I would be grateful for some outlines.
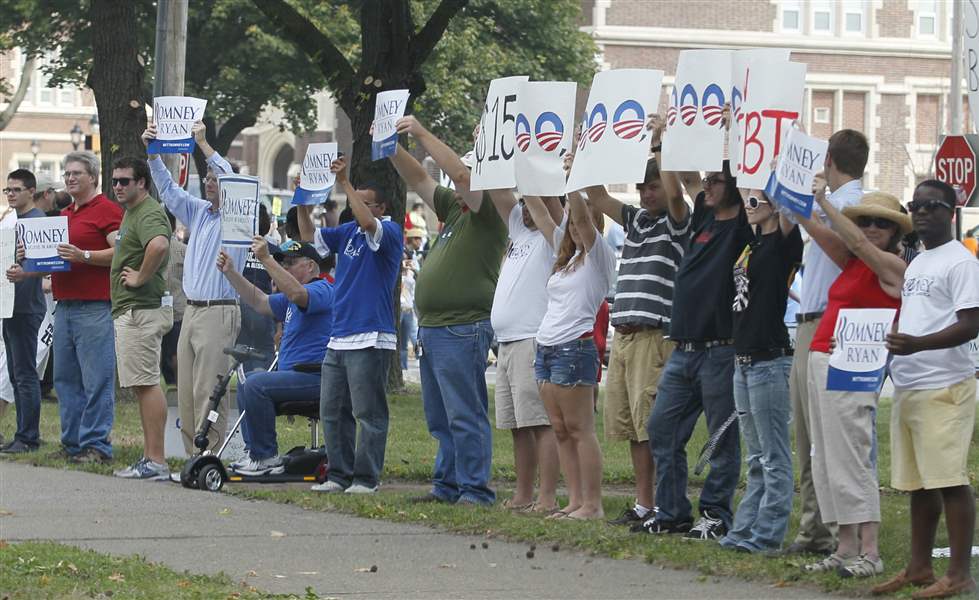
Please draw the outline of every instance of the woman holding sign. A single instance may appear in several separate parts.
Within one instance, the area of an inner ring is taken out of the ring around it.
[[[615,252],[602,238],[594,224],[596,218],[579,193],[570,193],[569,197],[570,213],[566,232],[557,227],[540,197],[526,196],[525,202],[538,229],[555,246],[557,258],[547,284],[547,309],[536,336],[538,345],[535,363],[535,371],[543,401],[558,442],[559,461],[568,488],[569,504],[555,514],[555,518],[596,519],[604,516],[601,498],[602,458],[595,430],[592,396],[600,364],[593,336],[595,316],[601,303],[614,281],[615,271]]]
[[[899,309],[906,264],[899,255],[900,240],[912,229],[911,219],[902,210],[898,198],[879,192],[866,194],[858,205],[846,207],[841,213],[826,198],[826,179],[818,174],[813,183],[816,200],[832,224],[832,230],[816,218],[800,220],[814,241],[843,270],[829,289],[828,306],[811,343],[808,370],[808,388],[814,410],[812,414],[813,480],[819,507],[824,523],[836,523],[839,527],[839,542],[836,551],[824,560],[805,566],[809,572],[835,571],[842,577],[869,577],[882,573],[884,568],[878,549],[880,506],[878,482],[874,455],[876,406],[879,395],[879,384],[871,391],[829,389],[831,341],[837,330],[837,319],[841,309]]]

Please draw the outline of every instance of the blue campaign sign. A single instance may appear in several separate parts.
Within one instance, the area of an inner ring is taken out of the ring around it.
[[[25,255],[23,266],[24,271],[31,272],[62,272],[71,270],[70,262],[59,257],[57,251],[58,245],[69,243],[67,217],[62,216],[25,219],[19,220],[16,225],[17,235],[18,240],[24,245]]]
[[[773,171],[765,188],[765,193],[778,205],[783,206],[796,213],[806,218],[810,218],[812,211],[812,207],[814,200],[814,195],[795,192],[777,181],[776,172]]]
[[[409,89],[383,91],[377,94],[375,104],[375,118],[373,124],[372,147],[372,160],[379,160],[395,154],[397,145],[398,137],[396,129],[396,124],[404,115],[409,95]]]
[[[814,197],[812,191],[814,176],[824,169],[825,158],[828,145],[827,141],[811,137],[792,127],[781,146],[776,165],[768,180],[765,190],[769,197],[778,204],[806,218],[811,216]]]
[[[157,154],[192,153],[196,146],[192,133],[193,124],[202,119],[206,108],[207,101],[202,99],[180,96],[163,96],[154,99],[154,119],[157,130],[157,137],[148,144],[148,153]]]
[[[896,310],[892,309],[841,309],[838,314],[834,332],[836,346],[830,357],[826,389],[840,391],[877,392],[882,384],[888,353],[885,344],[886,336],[893,326]]]

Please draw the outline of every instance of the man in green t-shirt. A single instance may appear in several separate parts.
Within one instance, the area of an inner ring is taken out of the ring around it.
[[[492,202],[481,193],[469,190],[470,170],[455,153],[410,115],[397,122],[398,133],[412,135],[454,183],[455,190],[437,185],[420,163],[399,145],[391,161],[410,188],[416,191],[444,225],[419,273],[415,290],[415,302],[419,318],[418,340],[422,350],[420,361],[423,403],[429,432],[440,443],[434,469],[432,491],[419,501],[487,505],[495,502],[495,493],[489,486],[492,455],[492,432],[488,417],[488,398],[485,377],[486,362],[493,335],[490,316],[495,288],[507,240],[507,229]]]
[[[139,403],[144,436],[144,454],[133,465],[114,473],[118,477],[148,480],[169,479],[169,473],[164,454],[164,437],[167,413],[166,400],[160,385],[160,357],[163,337],[173,326],[173,297],[167,292],[165,279],[171,233],[170,222],[159,202],[148,194],[151,176],[147,163],[142,159],[123,157],[113,164],[112,185],[117,201],[126,209],[118,234],[110,272],[110,287],[118,373],[120,386],[134,391]]]

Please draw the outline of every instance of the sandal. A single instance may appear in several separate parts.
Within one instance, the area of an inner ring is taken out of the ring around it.
[[[881,558],[872,559],[866,555],[861,555],[854,559],[847,560],[845,565],[841,566],[837,572],[840,577],[845,578],[867,578],[882,574],[884,571],[884,565]]]
[[[502,505],[504,509],[516,512],[524,512],[533,507],[534,503],[532,502],[524,504],[513,504],[512,498],[504,501]]]
[[[525,514],[550,514],[554,512],[560,508],[556,505],[549,506],[543,506],[536,502],[533,502],[530,506],[526,508],[518,511]]]
[[[546,516],[544,518],[548,520],[558,520],[567,518],[571,514],[570,511],[566,511],[563,509],[555,509]]]
[[[834,553],[820,561],[813,563],[807,564],[802,568],[809,573],[819,573],[834,572],[845,565],[847,561],[852,560],[853,557],[849,558],[844,558]]]

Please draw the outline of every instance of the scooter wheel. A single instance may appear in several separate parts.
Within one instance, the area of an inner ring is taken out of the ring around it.
[[[198,489],[214,492],[220,491],[224,483],[224,478],[219,468],[216,465],[210,464],[201,468],[198,474],[197,479]]]

